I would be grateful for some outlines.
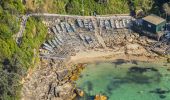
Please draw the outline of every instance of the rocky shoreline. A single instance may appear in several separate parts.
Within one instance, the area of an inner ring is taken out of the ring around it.
[[[23,87],[23,96],[22,100],[41,100],[39,99],[48,100],[72,100],[76,95],[74,91],[75,91],[75,83],[71,80],[76,80],[77,78],[77,76],[75,76],[75,72],[78,72],[77,67],[81,65],[75,65],[71,68],[67,68],[54,66],[50,66],[50,63],[44,63],[49,61],[42,60],[42,62],[41,66],[44,66],[42,67],[37,67],[36,69],[36,73],[34,72],[31,76],[30,78],[25,79],[25,81],[29,81],[29,83],[25,83]],[[80,67],[79,69],[81,69]]]
[[[36,69],[36,73],[35,71],[31,76],[32,77],[27,78],[26,81],[23,86],[22,97],[23,95],[22,100],[73,100],[78,96],[80,97],[84,95],[84,93],[83,91],[76,88],[76,85],[74,81],[78,79],[80,76],[81,71],[84,69],[85,65],[83,64],[75,64],[70,67],[72,68],[69,68],[61,70],[55,69],[57,68],[61,69],[59,67],[49,66],[47,63],[46,68],[40,67]],[[102,100],[100,99],[95,99],[98,100]],[[106,99],[101,99],[104,100],[108,100]],[[99,97],[97,96],[97,98],[101,98]],[[43,66],[45,66],[44,64]],[[96,95],[98,95],[97,93]]]
[[[77,96],[78,95],[82,95],[81,90],[80,92],[76,92],[77,90],[74,82],[79,76],[84,67],[83,65],[84,63],[88,63],[100,61],[113,61],[123,59],[129,61],[137,60],[142,61],[150,61],[154,62],[159,61],[168,62],[166,61],[170,59],[167,56],[161,55],[155,51],[151,50],[152,45],[156,43],[156,41],[149,39],[146,37],[142,36],[142,37],[137,34],[138,33],[125,34],[120,34],[122,33],[115,35],[114,38],[105,41],[107,48],[101,48],[103,47],[88,49],[81,51],[81,50],[74,55],[69,57],[70,58],[66,60],[44,59],[42,58],[38,66],[34,69],[32,74],[28,74],[30,75],[23,80],[25,80],[23,84],[22,92],[21,94],[22,100],[71,100]]]

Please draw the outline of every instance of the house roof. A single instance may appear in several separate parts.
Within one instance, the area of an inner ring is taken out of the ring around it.
[[[158,16],[152,14],[152,15],[147,16],[142,19],[144,20],[151,23],[155,25],[157,25],[161,23],[166,21],[166,20]]]

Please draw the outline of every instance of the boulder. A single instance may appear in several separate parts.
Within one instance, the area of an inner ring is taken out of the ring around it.
[[[107,97],[103,95],[96,95],[94,100],[107,100]]]
[[[56,71],[57,77],[57,79],[60,81],[64,79],[65,78],[69,71],[67,70],[63,70],[65,71],[57,72]]]
[[[75,90],[75,91],[78,96],[83,97],[84,96],[84,92],[82,90],[78,89]]]

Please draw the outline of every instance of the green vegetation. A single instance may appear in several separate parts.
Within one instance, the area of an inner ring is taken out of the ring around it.
[[[16,43],[14,37],[13,39],[14,36],[19,30],[20,25],[19,14],[24,14],[26,8],[22,5],[21,0],[1,0],[0,5],[1,3],[0,10],[0,60],[0,100],[14,100],[19,99],[19,91],[21,87],[20,81],[22,77],[26,75],[27,69],[33,65],[37,60],[34,56],[39,47],[44,40],[46,36],[47,31],[46,27],[42,23],[40,18],[30,18],[27,23],[26,26],[26,31],[24,32],[24,36],[22,40],[23,41],[20,46],[19,48]]]
[[[129,13],[129,11],[128,0],[108,0],[108,3],[99,3],[98,0],[83,0],[83,6],[82,4],[82,0],[41,0],[41,2],[38,2],[38,0],[30,0],[26,3],[26,7],[30,10],[28,11],[35,12],[43,12],[56,13],[67,14],[71,14],[82,15],[83,13],[82,8],[84,8],[84,15],[92,15],[95,11],[98,14],[102,15],[107,14],[114,14]],[[141,6],[144,8],[148,7],[150,0],[132,0],[135,4],[137,7],[137,9],[141,9],[141,7],[139,4],[143,5],[145,6]]]
[[[39,48],[40,46],[44,41],[46,37],[47,29],[43,23],[42,25],[41,19],[37,18],[32,18],[34,17],[30,18],[29,19],[26,25],[26,31],[24,32],[24,36],[22,40],[22,44],[20,45],[20,49],[23,51],[19,54],[22,54],[19,56],[21,56],[23,61],[22,61],[28,69],[30,66],[34,66],[30,64],[35,64],[32,62],[35,62],[35,59],[38,52],[35,51],[39,51]]]
[[[113,14],[117,13],[115,14],[125,13],[129,13],[128,5],[127,4],[127,0],[109,0],[109,2],[107,3],[102,4],[97,2],[94,0],[84,0],[84,14],[87,15],[92,15],[94,11],[95,12],[98,14],[103,14],[101,15],[108,14]],[[66,6],[66,12],[69,14],[82,14],[83,10],[82,12],[82,4],[81,0],[71,0]]]
[[[102,15],[109,14],[114,14],[129,13],[129,8],[130,10],[128,3],[130,1],[134,3],[136,10],[140,10],[141,9],[147,14],[151,12],[158,13],[164,3],[165,3],[169,0],[108,0],[108,2],[106,3],[101,3],[97,2],[100,0],[29,0],[26,4],[26,8],[31,12],[44,12],[55,13],[66,14],[70,14],[83,15],[82,7],[83,9],[84,7],[84,15],[91,15],[95,12],[98,14]],[[156,11],[155,11],[151,9],[156,9]],[[83,1],[83,3],[81,2]]]
[[[129,14],[130,7],[133,5],[128,5],[128,3],[129,1],[134,3],[134,8],[136,11],[141,10],[143,10],[145,15],[152,13],[156,14],[165,18],[165,12],[168,12],[169,12],[168,14],[170,17],[170,12],[169,13],[170,6],[169,0],[108,0],[108,2],[106,3],[101,3],[97,2],[100,0],[28,0],[26,4],[26,8],[27,8],[29,12],[44,12],[53,13],[66,14],[70,14],[83,15],[82,7],[83,9],[84,7],[84,15],[93,15],[94,11],[95,12],[100,15],[111,14],[118,14],[125,13]],[[164,10],[165,7],[168,10],[166,11]],[[82,5],[82,1],[84,1],[83,3],[83,7]],[[167,5],[163,5],[166,3],[167,3]]]

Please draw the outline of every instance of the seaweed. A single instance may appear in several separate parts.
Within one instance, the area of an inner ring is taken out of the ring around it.
[[[126,61],[123,59],[117,59],[116,62],[111,62],[116,65],[121,65],[127,62],[128,61]]]
[[[92,82],[88,81],[87,80],[87,85],[88,91],[92,91],[93,90],[93,86]]]
[[[165,97],[167,96],[163,95],[158,96],[162,99],[167,98]]]
[[[135,66],[133,67],[131,67],[127,73],[126,77],[125,78],[132,82],[139,84],[147,84],[153,82],[158,82],[159,83],[161,79],[161,75],[157,69],[150,67],[152,68],[145,68],[147,67],[143,68]],[[152,73],[150,74],[152,75],[147,75],[147,73],[146,72]]]
[[[135,66],[133,68],[132,66],[129,70],[129,72],[142,73],[143,73],[150,70],[150,71],[154,71],[157,72],[158,70],[154,68],[150,67],[152,68],[143,68]]]

